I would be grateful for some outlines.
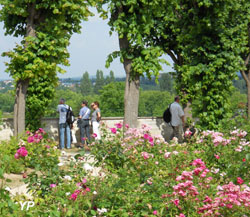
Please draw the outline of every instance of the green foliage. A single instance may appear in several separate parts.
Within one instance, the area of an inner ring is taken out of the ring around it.
[[[103,72],[102,70],[97,70],[96,74],[96,78],[94,88],[94,92],[95,94],[99,94],[99,92],[104,85],[105,85],[105,81],[104,77]]]
[[[0,96],[0,110],[2,110],[4,112],[13,112],[14,108],[14,100],[15,100],[13,95],[11,91],[9,91],[5,93],[1,93]]]
[[[160,90],[163,91],[167,91],[171,93],[173,93],[174,92],[173,87],[173,78],[170,73],[163,73],[161,74],[160,75],[159,83],[160,87]]]
[[[195,98],[199,99],[198,114],[200,121],[200,125],[208,129],[216,129],[217,125],[223,118],[228,116],[229,106],[228,98],[232,88],[232,80],[236,77],[236,72],[240,70],[242,66],[242,61],[239,55],[242,48],[238,42],[243,38],[239,33],[241,26],[237,20],[232,19],[238,12],[242,6],[240,2],[236,1],[220,1],[207,3],[207,1],[198,2],[194,5],[188,2],[178,9],[179,13],[180,11],[182,19],[181,21],[184,27],[179,35],[180,43],[186,60],[184,64],[180,66],[175,67],[180,74],[180,79],[176,80],[178,89],[186,94],[186,100]],[[200,20],[198,21],[194,26],[194,20]]]
[[[249,191],[249,168],[250,164],[249,143],[245,138],[246,132],[238,129],[224,133],[210,131],[198,132],[191,137],[187,136],[185,143],[179,144],[174,140],[167,144],[161,137],[151,135],[149,127],[144,124],[141,129],[133,129],[127,128],[123,132],[121,123],[115,123],[116,127],[111,130],[102,124],[102,140],[94,142],[91,147],[91,162],[95,158],[94,163],[88,165],[88,170],[85,170],[86,160],[90,160],[83,152],[79,152],[73,157],[68,160],[68,164],[57,164],[58,157],[56,148],[46,147],[51,141],[43,139],[37,143],[27,144],[24,137],[25,145],[29,151],[28,155],[21,159],[14,160],[28,166],[32,160],[40,158],[41,165],[36,160],[35,169],[24,179],[32,195],[35,205],[28,210],[22,210],[19,204],[13,203],[23,201],[22,197],[11,198],[9,192],[4,189],[7,180],[2,177],[9,165],[4,162],[9,162],[8,156],[0,159],[0,180],[4,180],[4,185],[0,186],[0,215],[5,216],[70,216],[127,216],[142,216],[146,217],[161,216],[192,216],[197,217],[206,215],[215,216],[219,213],[223,216],[229,216],[236,217],[250,214],[248,204],[250,196]],[[92,176],[98,169],[98,176]],[[36,136],[29,133],[28,137]],[[43,132],[40,128],[38,134]]]
[[[110,74],[110,75],[106,77],[105,82],[107,84],[114,82],[115,82],[115,78],[114,73],[111,69]]]
[[[80,91],[83,96],[91,95],[91,94],[93,90],[93,88],[91,80],[90,80],[88,72],[86,71],[83,75],[80,81]]]
[[[11,138],[11,140],[9,141],[1,141],[0,146],[0,152],[1,166],[5,165],[4,168],[4,172],[7,173],[20,173],[24,171],[25,165],[21,164],[17,161],[15,160],[14,155],[16,153],[18,146],[19,141],[15,138]],[[7,147],[9,148],[6,148]]]
[[[35,82],[31,80],[30,85],[28,89],[27,95],[26,116],[26,126],[29,130],[34,131],[40,127],[41,127],[41,118],[45,116],[46,109],[51,102],[53,97],[55,93],[55,87],[50,84],[54,82],[48,76],[46,80],[44,77],[40,77],[37,82]],[[58,79],[53,79],[56,80]]]
[[[124,94],[125,84],[122,82],[113,82],[109,84],[104,86],[100,91],[100,105],[103,118],[104,117],[122,117],[124,114]]]
[[[132,61],[132,66],[131,77],[134,78],[137,76],[143,76],[145,72],[145,75],[150,78],[155,75],[158,79],[159,72],[162,68],[161,63],[168,63],[163,59],[159,59],[163,53],[160,47],[156,46],[151,46],[144,43],[143,38],[143,34],[150,35],[150,28],[154,27],[151,10],[160,6],[155,5],[155,1],[132,1],[128,0],[124,1],[107,0],[102,2],[101,1],[98,9],[102,12],[100,17],[107,18],[108,13],[112,14],[109,21],[110,30],[111,29],[110,33],[117,32],[119,36],[120,43],[121,49],[120,51],[116,51],[109,55],[106,62],[106,67],[109,67],[111,62],[115,59],[119,57],[121,62],[123,63],[125,59]],[[101,7],[104,3],[108,3],[108,8],[105,12]],[[126,41],[125,47],[121,46],[122,40]]]
[[[140,93],[139,112],[139,116],[144,117],[162,117],[163,113],[171,102],[173,101],[174,97],[173,95],[166,91],[141,91]]]
[[[92,15],[88,8],[95,3],[91,0],[85,1],[75,0],[71,1],[63,0],[52,2],[47,0],[39,1],[24,1],[14,2],[6,0],[1,0],[0,3],[2,6],[0,13],[0,21],[4,22],[5,33],[11,35],[24,37],[21,44],[16,46],[13,51],[3,53],[4,56],[10,57],[10,61],[7,65],[7,70],[16,82],[28,80],[30,85],[28,90],[27,105],[27,109],[32,109],[32,119],[39,120],[43,114],[42,112],[48,104],[53,96],[53,89],[57,84],[57,72],[63,73],[65,71],[57,65],[69,65],[68,60],[69,54],[66,48],[73,33],[80,32],[80,25],[82,20],[86,20],[88,16]],[[32,128],[36,127],[39,122],[35,123],[28,114],[28,125]],[[47,94],[41,90],[46,89]],[[39,96],[34,96],[37,92]],[[38,103],[39,99],[43,103]]]

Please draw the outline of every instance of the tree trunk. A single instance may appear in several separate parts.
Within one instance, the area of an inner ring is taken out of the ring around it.
[[[124,99],[124,107],[125,105],[124,112],[124,126],[128,123],[129,127],[136,128],[137,126],[138,111],[139,103],[139,94],[140,80],[140,76],[138,75],[132,76],[132,60],[125,58],[123,63],[126,74],[125,92]],[[120,48],[121,50],[125,50],[128,49],[129,45],[128,39],[125,35],[123,38],[119,38],[119,42]]]
[[[243,70],[240,71],[242,76],[246,83],[247,91],[247,117],[250,118],[250,70],[248,67],[245,71]],[[244,66],[245,64],[246,68],[250,60],[250,53],[249,53],[244,62]]]
[[[26,95],[29,83],[29,79],[20,79],[17,83],[16,88],[16,92],[14,110],[14,136],[17,137],[23,133],[24,133],[25,129],[25,113]],[[35,37],[35,26],[34,22],[36,10],[35,9],[35,3],[28,5],[29,16],[27,18],[26,37],[29,36]],[[27,44],[24,44],[24,50],[27,46]]]
[[[246,86],[247,86],[247,117],[250,118],[250,82],[248,82]]]
[[[27,81],[29,80],[19,80],[16,87],[16,95],[14,109],[14,136],[17,137],[17,136],[22,134],[25,130],[25,110],[26,98],[26,94],[29,82]]]

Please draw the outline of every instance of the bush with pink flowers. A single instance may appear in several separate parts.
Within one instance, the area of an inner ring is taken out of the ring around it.
[[[205,131],[193,135],[186,133],[187,141],[181,144],[175,139],[168,143],[159,136],[151,135],[149,126],[143,125],[141,129],[126,128],[124,132],[120,122],[113,128],[103,127],[102,140],[94,142],[91,147],[91,154],[95,159],[94,165],[100,169],[93,176],[92,165],[86,166],[84,162],[86,156],[82,153],[78,154],[68,167],[62,169],[57,165],[52,166],[48,171],[43,171],[42,176],[38,176],[34,172],[26,180],[35,198],[36,206],[28,211],[22,211],[20,215],[41,216],[134,216],[154,217],[171,216],[177,217],[194,216],[250,216],[250,179],[248,169],[250,165],[249,146],[245,131],[238,129],[233,130],[227,133],[223,133],[212,131]],[[26,146],[28,154],[16,160],[30,157],[29,145]],[[23,149],[20,153],[26,153]]]
[[[58,158],[59,152],[56,145],[55,141],[49,139],[45,131],[41,128],[34,132],[27,131],[25,135],[21,139],[17,139],[13,138],[9,141],[0,143],[0,157],[7,156],[10,160],[5,164],[8,164],[8,168],[6,168],[6,172],[17,173],[23,172],[27,167],[31,168],[35,168],[36,166],[43,167],[49,166],[48,164],[52,163],[56,164],[59,163]]]

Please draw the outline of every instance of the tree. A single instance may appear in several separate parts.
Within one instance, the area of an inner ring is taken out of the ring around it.
[[[239,52],[241,48],[239,41],[242,40],[239,34],[241,27],[239,20],[232,20],[232,17],[238,14],[241,7],[241,1],[232,0],[206,1],[208,0],[196,1],[185,1],[181,0],[173,1],[167,1],[163,0],[158,2],[159,7],[158,10],[152,10],[155,27],[150,29],[151,35],[144,35],[144,41],[150,44],[160,46],[173,60],[175,64],[176,74],[176,84],[178,92],[182,95],[184,104],[196,99],[200,100],[197,114],[203,127],[212,129],[217,127],[217,123],[222,119],[227,116],[229,107],[228,104],[228,97],[232,88],[232,82],[236,72],[240,70],[241,61],[239,57]]]
[[[26,126],[29,130],[34,131],[41,127],[41,118],[45,115],[46,109],[51,101],[54,95],[55,91],[54,85],[50,85],[58,79],[50,80],[52,79],[48,77],[46,79],[43,75],[43,77],[38,78],[38,81],[33,81],[31,80],[28,88],[26,102]]]
[[[111,32],[118,32],[120,50],[109,55],[105,66],[109,67],[114,58],[120,57],[120,60],[123,64],[126,75],[124,103],[125,108],[124,119],[124,124],[127,124],[132,127],[137,127],[137,123],[139,99],[140,76],[141,76],[145,73],[150,79],[152,75],[158,76],[159,72],[162,68],[159,59],[162,54],[160,47],[148,46],[142,41],[142,34],[150,34],[149,29],[154,26],[150,11],[152,7],[155,7],[155,1],[133,1],[127,0],[123,1],[107,0],[102,3],[108,3],[108,11],[111,15],[109,22],[111,28]]]
[[[241,45],[241,51],[240,55],[243,62],[242,66],[243,66],[241,70],[240,71],[242,76],[246,83],[247,91],[247,115],[249,119],[250,117],[250,2],[246,0],[243,0],[240,8],[239,9],[238,14],[236,14],[236,21],[241,28],[242,29],[238,32],[241,36],[241,40],[239,42]]]
[[[91,80],[90,80],[88,72],[86,71],[83,75],[81,80],[80,81],[80,91],[82,94],[82,95],[86,96],[91,94],[93,90],[93,88]]]
[[[241,7],[239,1],[223,0],[210,2],[204,1],[186,2],[178,12],[184,12],[182,19],[184,28],[180,36],[181,44],[185,45],[183,50],[186,60],[182,67],[179,68],[182,78],[179,84],[185,87],[184,91],[189,92],[192,99],[199,99],[199,103],[197,109],[197,116],[199,117],[201,126],[210,129],[216,129],[219,122],[229,114],[229,103],[228,99],[232,89],[232,81],[241,67],[241,61],[239,55],[241,48],[239,41],[242,39],[238,33],[240,30],[239,23],[232,19],[238,12]]]
[[[124,82],[113,82],[109,84],[104,86],[100,92],[100,104],[102,116],[109,117],[122,117],[124,114],[124,97],[123,99],[124,94],[124,90],[125,86]]]
[[[21,44],[16,46],[13,50],[2,55],[10,57],[10,63],[7,63],[7,70],[14,79],[16,84],[16,97],[14,109],[14,132],[16,136],[25,131],[25,112],[26,94],[31,80],[35,83],[42,77],[49,78],[51,87],[57,84],[56,73],[64,71],[57,64],[68,65],[68,59],[69,55],[66,49],[69,43],[69,39],[74,32],[79,32],[82,19],[86,19],[91,14],[87,8],[92,2],[91,0],[87,1],[74,0],[68,1],[63,0],[55,1],[44,0],[40,1],[36,0],[13,1],[7,0],[0,0],[2,7],[0,14],[0,21],[4,21],[5,34],[24,37]]]
[[[140,94],[139,114],[140,116],[147,117],[162,117],[163,113],[171,102],[173,102],[174,96],[170,93],[166,91],[141,91]]]
[[[110,83],[115,82],[114,72],[111,70],[110,73],[110,75],[106,77],[105,82],[106,85]]]
[[[14,101],[15,99],[12,93],[10,92],[12,91],[8,91],[8,92],[0,94],[0,109],[2,112],[6,112],[10,113],[13,112],[14,108]]]
[[[161,92],[162,91],[170,91],[168,92],[173,93],[173,79],[170,73],[164,73],[160,74],[159,82]]]
[[[94,87],[94,92],[95,94],[99,94],[100,89],[105,85],[105,81],[104,77],[103,72],[102,70],[97,70],[96,75],[96,79]]]

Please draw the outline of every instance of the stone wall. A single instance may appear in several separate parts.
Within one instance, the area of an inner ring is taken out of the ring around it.
[[[141,117],[139,118],[138,119],[138,127],[140,128],[142,124],[145,124],[151,127],[151,131],[152,135],[160,135],[167,140],[169,140],[169,138],[172,132],[172,127],[165,123],[164,122],[162,118],[152,117]],[[49,134],[52,139],[58,140],[58,118],[43,118],[42,123],[43,127],[48,134]],[[3,123],[0,127],[0,141],[2,140],[6,140],[10,139],[11,136],[13,136],[13,119],[3,119]],[[102,120],[108,127],[114,127],[114,124],[122,121],[124,119],[121,117],[103,117]],[[79,134],[79,129],[77,129],[76,135],[78,141],[80,137]]]

